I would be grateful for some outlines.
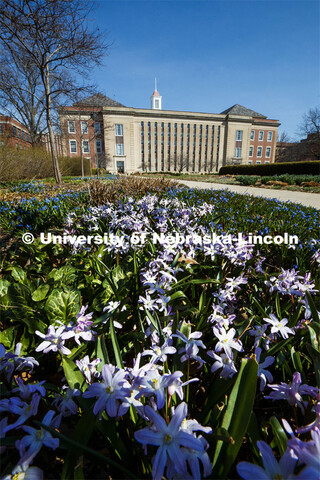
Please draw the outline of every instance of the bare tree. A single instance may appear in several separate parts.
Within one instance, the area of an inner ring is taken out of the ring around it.
[[[25,57],[18,52],[13,50],[9,52],[2,51],[0,55],[0,105],[3,112],[21,122],[27,127],[30,134],[32,145],[40,144],[41,134],[45,131],[46,127],[44,119],[45,115],[44,93],[38,73],[32,65],[26,61]]]
[[[62,182],[54,140],[54,135],[52,114],[53,110],[53,101],[61,95],[67,95],[82,87],[76,85],[72,74],[87,76],[88,67],[99,64],[108,47],[104,42],[103,35],[97,30],[90,31],[87,20],[91,10],[92,2],[84,0],[0,0],[0,42],[13,58],[18,54],[23,59],[23,63],[31,65],[34,70],[37,79],[41,81],[44,96],[43,103],[45,107],[46,123],[50,141],[54,175],[58,184]]]
[[[320,106],[315,107],[310,109],[307,113],[303,115],[302,120],[299,126],[299,133],[306,138],[301,141],[303,151],[303,155],[305,158],[319,160],[320,158]]]
[[[286,131],[282,131],[281,133],[279,132],[277,140],[277,143],[287,143],[291,141],[289,136]]]
[[[320,107],[316,106],[318,107],[311,108],[307,113],[303,115],[302,120],[302,121],[299,126],[299,130],[300,132],[303,136],[307,136],[311,134],[320,134]]]

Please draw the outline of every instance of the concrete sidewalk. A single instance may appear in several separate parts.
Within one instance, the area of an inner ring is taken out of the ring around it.
[[[320,194],[303,192],[298,192],[286,190],[278,190],[243,186],[223,184],[219,184],[208,182],[187,181],[175,179],[173,180],[192,188],[208,189],[221,190],[228,190],[235,193],[246,194],[272,199],[276,199],[284,202],[289,201],[318,209],[320,209]]]

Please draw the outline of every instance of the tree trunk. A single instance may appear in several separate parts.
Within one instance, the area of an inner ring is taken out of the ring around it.
[[[80,144],[81,160],[81,176],[83,180],[84,177],[84,162],[83,155],[82,144]]]
[[[42,77],[45,89],[46,103],[46,116],[49,135],[49,140],[51,149],[51,153],[53,165],[53,170],[55,179],[58,184],[62,184],[62,178],[59,166],[56,149],[55,147],[54,136],[51,119],[51,101],[50,82],[50,78],[49,69],[47,64],[43,73]]]

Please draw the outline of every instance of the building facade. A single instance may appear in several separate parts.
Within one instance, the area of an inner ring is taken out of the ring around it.
[[[0,115],[0,146],[6,146],[13,147],[19,149],[29,148],[32,146],[31,139],[30,135],[26,126],[9,116]]]
[[[216,173],[223,165],[234,164],[256,164],[271,163],[275,161],[276,140],[279,122],[240,105],[236,105],[218,114],[162,110],[162,98],[156,89],[151,97],[151,109],[145,109],[126,107],[101,94],[90,97],[69,107],[62,107],[59,112],[63,142],[64,154],[80,156],[81,150],[84,158],[90,158],[93,166],[103,167],[112,172],[187,172]]]

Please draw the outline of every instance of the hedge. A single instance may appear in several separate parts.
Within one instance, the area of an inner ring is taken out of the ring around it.
[[[233,165],[225,166],[221,167],[219,171],[219,175],[224,175],[228,174],[237,175],[257,175],[261,176],[286,174],[303,174],[320,175],[320,161],[307,161],[305,162],[299,162],[277,163],[268,164],[260,165]]]

